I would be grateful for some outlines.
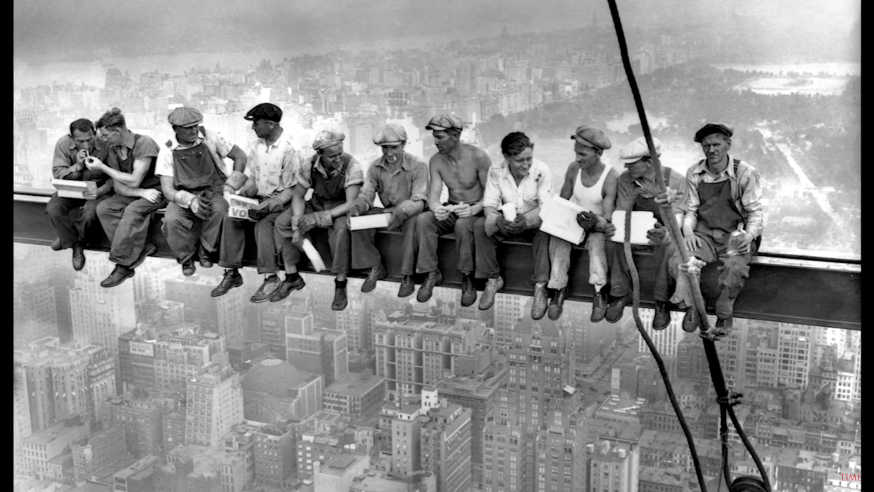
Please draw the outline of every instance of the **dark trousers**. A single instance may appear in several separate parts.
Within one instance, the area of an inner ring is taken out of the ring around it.
[[[163,221],[162,231],[179,263],[184,263],[193,257],[197,251],[198,240],[208,252],[212,253],[218,250],[223,221],[227,216],[229,205],[222,195],[216,194],[210,199],[211,211],[205,220],[198,217],[189,209],[184,209],[172,201],[167,207]]]
[[[757,250],[757,245],[754,240],[750,246],[750,252],[744,255],[729,256],[726,254],[729,236],[725,234],[718,238],[705,232],[695,231],[696,236],[702,241],[703,245],[689,252],[689,254],[709,264],[719,260],[723,264],[719,267],[718,288],[720,293],[715,306],[715,312],[718,318],[723,319],[732,315],[734,302],[741,291],[746,279],[749,275],[749,264],[751,257]],[[680,274],[679,270],[680,256],[676,251],[670,258],[668,263],[670,275],[677,279],[677,286],[672,300],[676,303],[683,301],[688,306],[694,305],[694,298],[689,284],[685,274]]]
[[[56,192],[51,198],[46,207],[46,211],[58,235],[62,249],[70,248],[78,243],[85,242],[88,232],[98,225],[97,206],[111,195],[105,194],[93,200],[78,199],[59,197]]]
[[[332,271],[336,274],[347,274],[349,270],[351,261],[351,234],[347,227],[347,215],[334,218],[332,226],[327,228],[327,232],[332,259]],[[274,230],[274,239],[277,247],[281,252],[286,271],[292,266],[298,263],[302,254],[301,249],[291,241],[293,234],[291,220],[293,215],[291,206],[276,219]],[[317,211],[322,211],[320,206],[318,210],[312,206],[311,201],[306,201],[305,213],[311,213]]]
[[[608,258],[610,259],[610,295],[614,297],[624,297],[632,292],[632,282],[630,270],[624,252],[624,244],[608,240],[607,247]],[[653,296],[655,300],[667,302],[670,298],[668,270],[668,261],[675,250],[675,245],[671,243],[666,245],[652,247],[654,259],[658,269],[655,281]],[[637,246],[632,246],[633,252]]]
[[[432,211],[426,211],[417,216],[418,253],[416,269],[417,273],[427,273],[438,269],[438,255],[437,255],[439,236],[454,231],[458,258],[457,269],[467,275],[474,273],[474,238],[473,227],[479,216],[459,218],[453,213],[444,221],[438,221]]]
[[[155,211],[167,205],[167,199],[162,199],[157,204],[141,198],[114,195],[100,203],[97,207],[98,217],[106,235],[111,241],[109,260],[123,266],[129,266],[136,262],[142,253],[147,239],[150,223]]]
[[[499,230],[490,237],[485,234],[485,217],[479,217],[474,224],[475,249],[476,253],[476,278],[487,278],[500,275],[500,268],[497,256],[497,245],[510,238],[519,238],[531,241],[534,265],[534,274],[532,278],[533,282],[548,282],[550,273],[549,248],[549,235],[539,230],[529,229],[517,234],[513,234],[503,228],[503,224],[499,221]]]
[[[281,212],[273,212],[254,223],[255,240],[257,249],[257,269],[259,274],[269,274],[278,272],[277,250],[276,243],[274,237],[274,225]],[[250,221],[232,218],[225,215],[221,243],[219,266],[226,268],[242,268],[245,244],[245,229]]]
[[[377,229],[366,229],[351,232],[352,243],[352,269],[368,269],[378,266],[382,261],[380,253],[374,245]],[[405,276],[415,274],[417,247],[416,237],[417,233],[417,216],[411,216],[404,221],[400,229],[403,236],[403,254],[401,266],[401,274]],[[385,213],[383,208],[373,208],[363,215],[371,215]]]

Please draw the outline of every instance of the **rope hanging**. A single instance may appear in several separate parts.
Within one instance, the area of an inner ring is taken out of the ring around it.
[[[714,341],[722,334],[711,331],[697,272],[686,271],[700,321],[701,337],[720,408],[720,431],[722,443],[722,464],[724,478],[731,492],[743,490],[763,490],[771,492],[771,488],[765,468],[742,428],[733,410],[738,394],[729,398]],[[654,357],[666,387],[669,398],[683,430],[692,456],[701,491],[706,492],[706,486],[692,436],[675,396],[661,357],[649,336],[644,329],[638,313],[639,303],[639,277],[631,255],[630,236],[632,203],[626,208],[624,250],[633,283],[633,315],[638,330]],[[650,155],[654,165],[656,185],[659,192],[664,193],[666,189],[659,158],[656,152],[640,94],[631,66],[624,34],[615,0],[608,0],[612,18],[617,36],[624,68],[627,76]],[[759,483],[748,483],[742,481],[759,482],[752,477],[741,477],[733,485],[727,458],[728,446],[728,431],[726,413],[731,420],[736,431],[755,462],[763,481]],[[690,257],[669,203],[659,206],[662,222],[668,229],[684,264],[689,264]]]

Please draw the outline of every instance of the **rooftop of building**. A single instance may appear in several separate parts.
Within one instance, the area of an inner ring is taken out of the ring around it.
[[[419,332],[428,332],[444,334],[450,334],[453,330],[454,324],[438,322],[433,317],[414,313],[408,315],[402,311],[397,310],[387,315],[385,321],[378,321],[374,324],[374,328],[381,327],[400,327]]]
[[[686,486],[691,482],[697,486],[697,478],[695,474],[678,471],[671,469],[666,469],[642,466],[639,469],[639,481],[645,481],[660,485],[681,487]]]
[[[246,458],[246,451],[236,451],[218,450],[198,445],[188,444],[177,446],[168,452],[168,456],[172,456],[184,459],[182,460],[190,459],[193,465],[192,475],[212,476],[218,473],[218,467],[222,465],[233,465]]]
[[[643,409],[646,402],[644,398],[622,398],[617,395],[609,395],[597,410],[597,414],[611,414],[627,416],[637,416],[641,409]]]
[[[349,372],[333,383],[324,390],[325,393],[332,393],[355,397],[361,397],[371,391],[378,386],[384,383],[384,377],[370,374]]]
[[[65,435],[78,430],[84,427],[88,429],[88,423],[76,417],[59,422],[52,426],[34,434],[24,439],[24,442],[29,442],[38,445],[46,445],[59,438]]]
[[[279,359],[265,359],[251,367],[242,379],[242,386],[244,390],[268,393],[280,397],[285,397],[289,388],[299,388],[312,380],[315,375],[299,370],[290,363]]]
[[[349,492],[408,492],[409,489],[407,481],[399,479],[390,478],[383,474],[376,474],[372,475],[366,474],[362,480],[353,482]]]
[[[129,463],[122,468],[115,472],[114,476],[123,479],[128,479],[146,470],[150,467],[160,462],[160,458],[155,455],[148,455],[138,460],[132,458],[128,459],[133,461],[133,463]]]

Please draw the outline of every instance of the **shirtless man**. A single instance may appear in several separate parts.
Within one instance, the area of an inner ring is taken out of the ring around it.
[[[560,196],[582,207],[588,212],[598,217],[600,222],[610,221],[614,209],[618,173],[601,160],[603,151],[612,147],[611,142],[600,130],[582,124],[570,138],[575,141],[574,148],[577,159],[568,167]],[[601,291],[608,281],[608,267],[604,233],[593,230],[587,234],[586,245],[589,255],[589,282],[594,286],[594,293],[591,322],[599,322],[605,318],[607,303]],[[555,290],[548,312],[549,319],[558,320],[563,310],[563,303],[567,296],[568,273],[572,243],[557,237],[550,237],[549,252],[551,264],[551,273],[547,288]]]
[[[439,236],[454,230],[458,257],[457,267],[463,273],[461,305],[466,307],[475,303],[477,294],[473,284],[474,264],[474,242],[473,225],[483,212],[483,196],[491,161],[486,152],[476,147],[458,141],[464,124],[457,116],[446,114],[437,114],[429,122],[425,129],[432,130],[438,153],[432,156],[429,163],[430,173],[430,185],[428,199],[429,210],[417,216],[418,244],[417,273],[428,273],[416,296],[419,302],[427,302],[432,296],[433,288],[442,282],[443,277],[438,267],[437,249]],[[449,190],[448,202],[444,204],[439,201],[444,183]]]

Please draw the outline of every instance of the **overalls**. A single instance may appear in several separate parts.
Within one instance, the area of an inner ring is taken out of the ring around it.
[[[323,176],[321,172],[316,169],[316,161],[321,157],[317,155],[312,157],[311,186],[313,193],[311,199],[306,202],[304,214],[330,210],[346,203],[346,194],[345,189],[346,177],[352,157],[344,152],[340,168],[334,170],[326,169],[329,173],[328,177]],[[347,215],[333,218],[333,225],[327,228],[328,240],[332,257],[332,271],[336,274],[345,274],[349,271],[351,259],[351,236],[347,226]],[[289,240],[293,235],[291,220],[293,212],[290,206],[276,221],[275,234],[276,245],[280,249],[286,268],[299,262],[301,254],[300,248]]]
[[[223,187],[227,177],[221,171],[206,143],[202,140],[199,144],[189,148],[173,150],[173,180],[175,189],[186,191],[200,197],[211,209],[204,220],[198,217],[189,209],[184,208],[173,202],[168,205],[165,214],[162,230],[179,263],[184,263],[196,255],[198,238],[206,251],[213,252],[218,251],[222,223],[229,207],[223,196]]]
[[[166,206],[167,201],[164,197],[155,204],[143,198],[131,197],[116,194],[98,204],[97,214],[106,235],[111,241],[109,260],[123,266],[131,266],[138,260],[144,249],[148,234],[151,220],[154,212]],[[160,191],[160,182],[154,174],[155,157],[150,157],[150,167],[140,185],[140,189],[156,189]],[[134,145],[125,159],[119,159],[116,153],[118,170],[125,173],[133,173],[134,151],[137,142],[141,136],[134,133]],[[118,152],[114,147],[110,152]]]

